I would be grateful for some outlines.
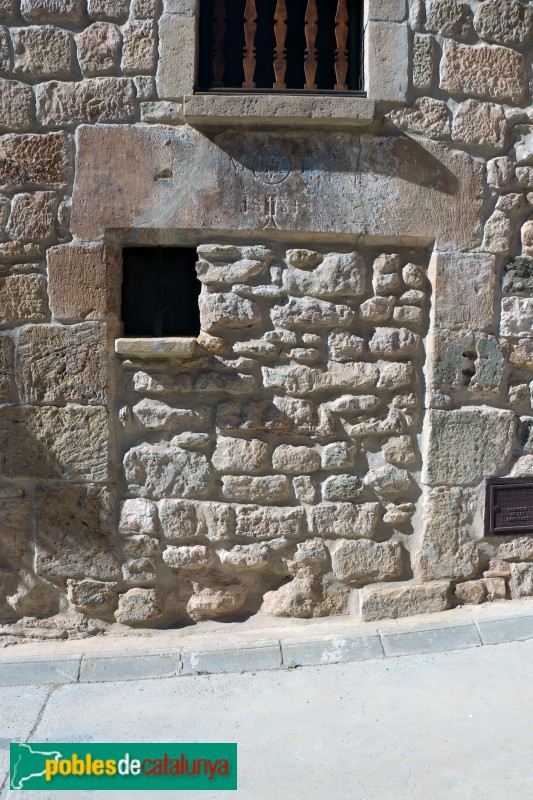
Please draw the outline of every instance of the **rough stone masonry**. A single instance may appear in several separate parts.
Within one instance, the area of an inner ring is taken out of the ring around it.
[[[516,534],[487,538],[483,529],[485,478],[533,475],[533,3],[514,0],[397,0],[367,3],[365,29],[367,96],[194,95],[199,3],[191,0],[12,0],[0,0],[0,643],[10,644],[23,638],[91,635],[124,626],[169,627],[207,619],[239,620],[258,612],[295,618],[343,614],[367,621],[533,594],[533,537]],[[195,340],[150,343],[122,339],[120,304],[123,245],[195,246],[198,256],[201,333]]]

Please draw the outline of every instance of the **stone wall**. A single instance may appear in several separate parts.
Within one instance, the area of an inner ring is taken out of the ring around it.
[[[368,620],[533,594],[533,539],[524,536],[484,537],[484,478],[533,475],[533,105],[532,101],[533,3],[508,0],[369,3],[366,31],[369,98],[203,98],[193,95],[197,7],[189,0],[57,0],[0,0],[0,611],[2,643],[26,636],[69,636],[106,630],[114,624],[161,626],[209,618],[239,618],[259,611],[293,617],[344,613]],[[120,328],[121,246],[126,243],[198,245],[202,328],[191,358],[115,355]],[[263,175],[258,156],[266,147],[280,164],[279,181]]]

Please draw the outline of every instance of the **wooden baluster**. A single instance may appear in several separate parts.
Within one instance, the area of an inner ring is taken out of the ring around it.
[[[335,20],[336,24],[335,31],[336,38],[335,65],[336,81],[335,90],[344,91],[348,89],[347,81],[348,67],[348,56],[347,45],[349,30],[348,26],[349,18],[346,0],[339,0]]]
[[[316,85],[317,57],[316,40],[318,29],[318,16],[316,0],[308,0],[305,18],[305,29],[306,47],[304,63],[304,68],[306,80],[304,89],[317,89]]]
[[[243,63],[245,79],[242,85],[245,88],[255,88],[254,78],[256,66],[256,57],[255,40],[257,28],[257,17],[256,4],[255,0],[246,0],[245,12],[244,13],[245,21],[244,25],[245,41],[244,56]]]
[[[213,67],[214,78],[213,87],[224,87],[225,55],[226,14],[225,0],[215,0],[213,19],[214,42],[212,63]]]
[[[278,89],[282,89],[286,88],[285,78],[287,66],[285,43],[287,34],[287,19],[286,0],[277,0],[275,15],[275,23],[274,28],[275,32],[276,44],[274,56],[274,63],[275,81],[272,88]]]

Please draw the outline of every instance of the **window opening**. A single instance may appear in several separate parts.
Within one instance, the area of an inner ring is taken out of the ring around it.
[[[200,36],[201,54],[199,84],[199,91],[222,92],[301,92],[311,93],[360,91],[362,87],[363,0],[201,0]]]
[[[136,248],[124,248],[123,253],[122,316],[125,337],[197,337],[200,331],[200,321],[198,300],[201,284],[196,275],[195,267],[197,260],[196,250],[191,248],[140,247]]]

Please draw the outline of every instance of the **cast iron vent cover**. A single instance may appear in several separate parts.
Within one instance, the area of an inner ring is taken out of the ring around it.
[[[195,249],[167,247],[140,247],[123,249],[122,317],[125,337],[197,337],[200,331],[200,321],[198,300],[201,284],[196,275],[197,254]]]
[[[486,536],[501,535],[515,533],[533,533],[533,478],[492,478],[486,480],[485,532]]]

